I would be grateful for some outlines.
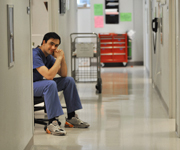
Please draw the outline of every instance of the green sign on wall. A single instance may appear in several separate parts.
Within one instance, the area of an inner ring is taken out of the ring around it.
[[[120,13],[120,21],[123,22],[127,22],[130,21],[128,22],[132,21],[132,14],[130,13]]]
[[[102,16],[103,14],[103,4],[94,4],[94,15],[97,16]]]

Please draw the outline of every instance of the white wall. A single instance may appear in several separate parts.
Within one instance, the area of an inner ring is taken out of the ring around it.
[[[169,47],[169,19],[169,12],[166,10],[167,6],[163,6],[163,40],[163,44],[160,43],[160,33],[158,30],[157,37],[157,53],[153,55],[153,75],[153,80],[158,88],[160,92],[163,97],[164,100],[168,107],[169,107],[169,84],[167,81],[169,78],[169,67],[166,66],[169,66],[169,57],[168,53]],[[157,2],[156,4],[156,9],[157,7]],[[161,74],[158,74],[159,73]]]
[[[133,24],[133,30],[136,32],[133,38],[132,53],[132,60],[130,61],[143,61],[144,52],[143,41],[144,37],[143,32],[143,0],[137,0],[133,2],[133,21],[134,19]]]
[[[152,78],[152,57],[151,57],[153,52],[154,46],[153,48],[152,39],[152,28],[151,30],[152,15],[152,13],[154,18],[154,15],[151,10],[151,4],[152,6],[151,0],[147,0],[143,2],[143,11],[144,17],[143,15],[144,25],[144,29],[143,27],[144,31],[144,65],[147,70],[149,77]]]
[[[29,0],[8,0],[4,1],[0,1],[0,18],[1,22],[0,29],[0,50],[1,48],[0,61],[1,74],[0,81],[0,121],[1,119],[0,127],[1,131],[0,140],[0,150],[24,150],[30,140],[32,145],[33,129],[34,125],[33,123],[34,119],[33,114],[33,108],[32,85],[32,53],[30,43],[30,16],[27,12],[27,8],[29,5]],[[11,68],[8,67],[8,58],[7,35],[7,4],[14,4],[14,39],[15,65]]]
[[[59,15],[59,33],[62,39],[62,44],[60,46],[64,51],[65,52],[65,56],[68,69],[68,76],[72,75],[71,74],[71,55],[70,38],[70,34],[73,33],[77,33],[77,2],[74,0],[70,0],[69,3],[69,11],[68,9],[64,15]]]
[[[78,21],[77,23],[78,33],[87,33],[92,32],[91,28],[92,24],[91,19],[91,9],[89,8],[85,8],[83,9],[78,9],[77,19]]]
[[[170,64],[169,55],[171,52],[169,49],[169,12],[167,9],[167,4],[161,7],[163,8],[159,9],[158,8],[158,3],[155,1],[157,0],[153,0],[152,7],[152,12],[150,11],[151,9],[151,7],[149,3],[148,6],[149,13],[151,13],[153,18],[155,17],[155,8],[156,10],[156,17],[158,17],[158,19],[161,15],[162,14],[163,18],[163,43],[161,43],[161,41],[160,30],[158,29],[157,35],[156,48],[156,52],[154,55],[154,50],[153,43],[149,43],[150,46],[151,44],[152,50],[150,47],[148,50],[145,60],[149,61],[148,60],[149,58],[148,53],[149,55],[152,51],[152,71],[151,69],[152,75],[152,79],[155,86],[162,97],[166,109],[169,110],[170,98],[170,83],[171,79],[169,77],[170,67],[169,69]],[[149,26],[146,22],[144,26],[148,27],[150,32],[149,33],[148,38],[151,38],[150,34],[152,34],[151,23],[151,22],[148,23],[150,24]],[[146,63],[146,68],[151,68],[150,65],[150,63]],[[144,17],[145,17],[144,21],[147,20],[147,14],[145,14]],[[163,12],[162,13],[158,13],[158,11],[161,12]],[[143,39],[149,41],[151,40]],[[164,9],[163,10],[163,11],[160,10]]]

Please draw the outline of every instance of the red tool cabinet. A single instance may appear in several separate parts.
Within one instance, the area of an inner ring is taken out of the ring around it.
[[[127,34],[120,34],[111,33],[107,34],[99,34],[100,42],[100,49],[101,63],[117,63],[122,62],[127,64],[128,60],[127,47]]]

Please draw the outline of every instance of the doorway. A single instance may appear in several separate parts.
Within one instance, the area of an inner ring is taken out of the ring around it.
[[[50,2],[49,0],[43,1],[45,0],[31,0],[31,33],[32,43],[32,47],[36,47],[41,44],[44,34],[48,32],[50,27],[49,22],[49,8]]]

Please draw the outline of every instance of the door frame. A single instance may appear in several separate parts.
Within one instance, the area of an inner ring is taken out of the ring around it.
[[[174,8],[176,7],[175,4],[175,0],[171,0],[170,2],[169,0],[169,52],[168,50],[169,56],[169,66],[168,66],[170,70],[169,71],[169,90],[170,94],[169,99],[169,118],[175,118],[176,114],[175,112],[176,112],[175,102],[176,102],[176,70],[176,41],[175,43],[176,31],[175,27],[176,23],[175,24],[176,20],[175,16],[176,12]]]
[[[180,59],[179,55],[180,53],[180,49],[179,45],[180,41],[179,37],[180,35],[180,14],[179,16],[180,10],[180,2],[177,0],[175,0],[175,9],[176,7],[175,14],[175,21],[176,19],[175,27],[176,25],[175,30],[175,53],[176,55],[175,60],[176,58],[175,63],[175,72],[176,70],[175,75],[176,83],[175,88],[176,92],[175,99],[175,130],[177,134],[178,137],[180,137],[180,95],[178,91],[179,91],[180,87],[180,70],[179,66],[180,62],[179,58]]]

